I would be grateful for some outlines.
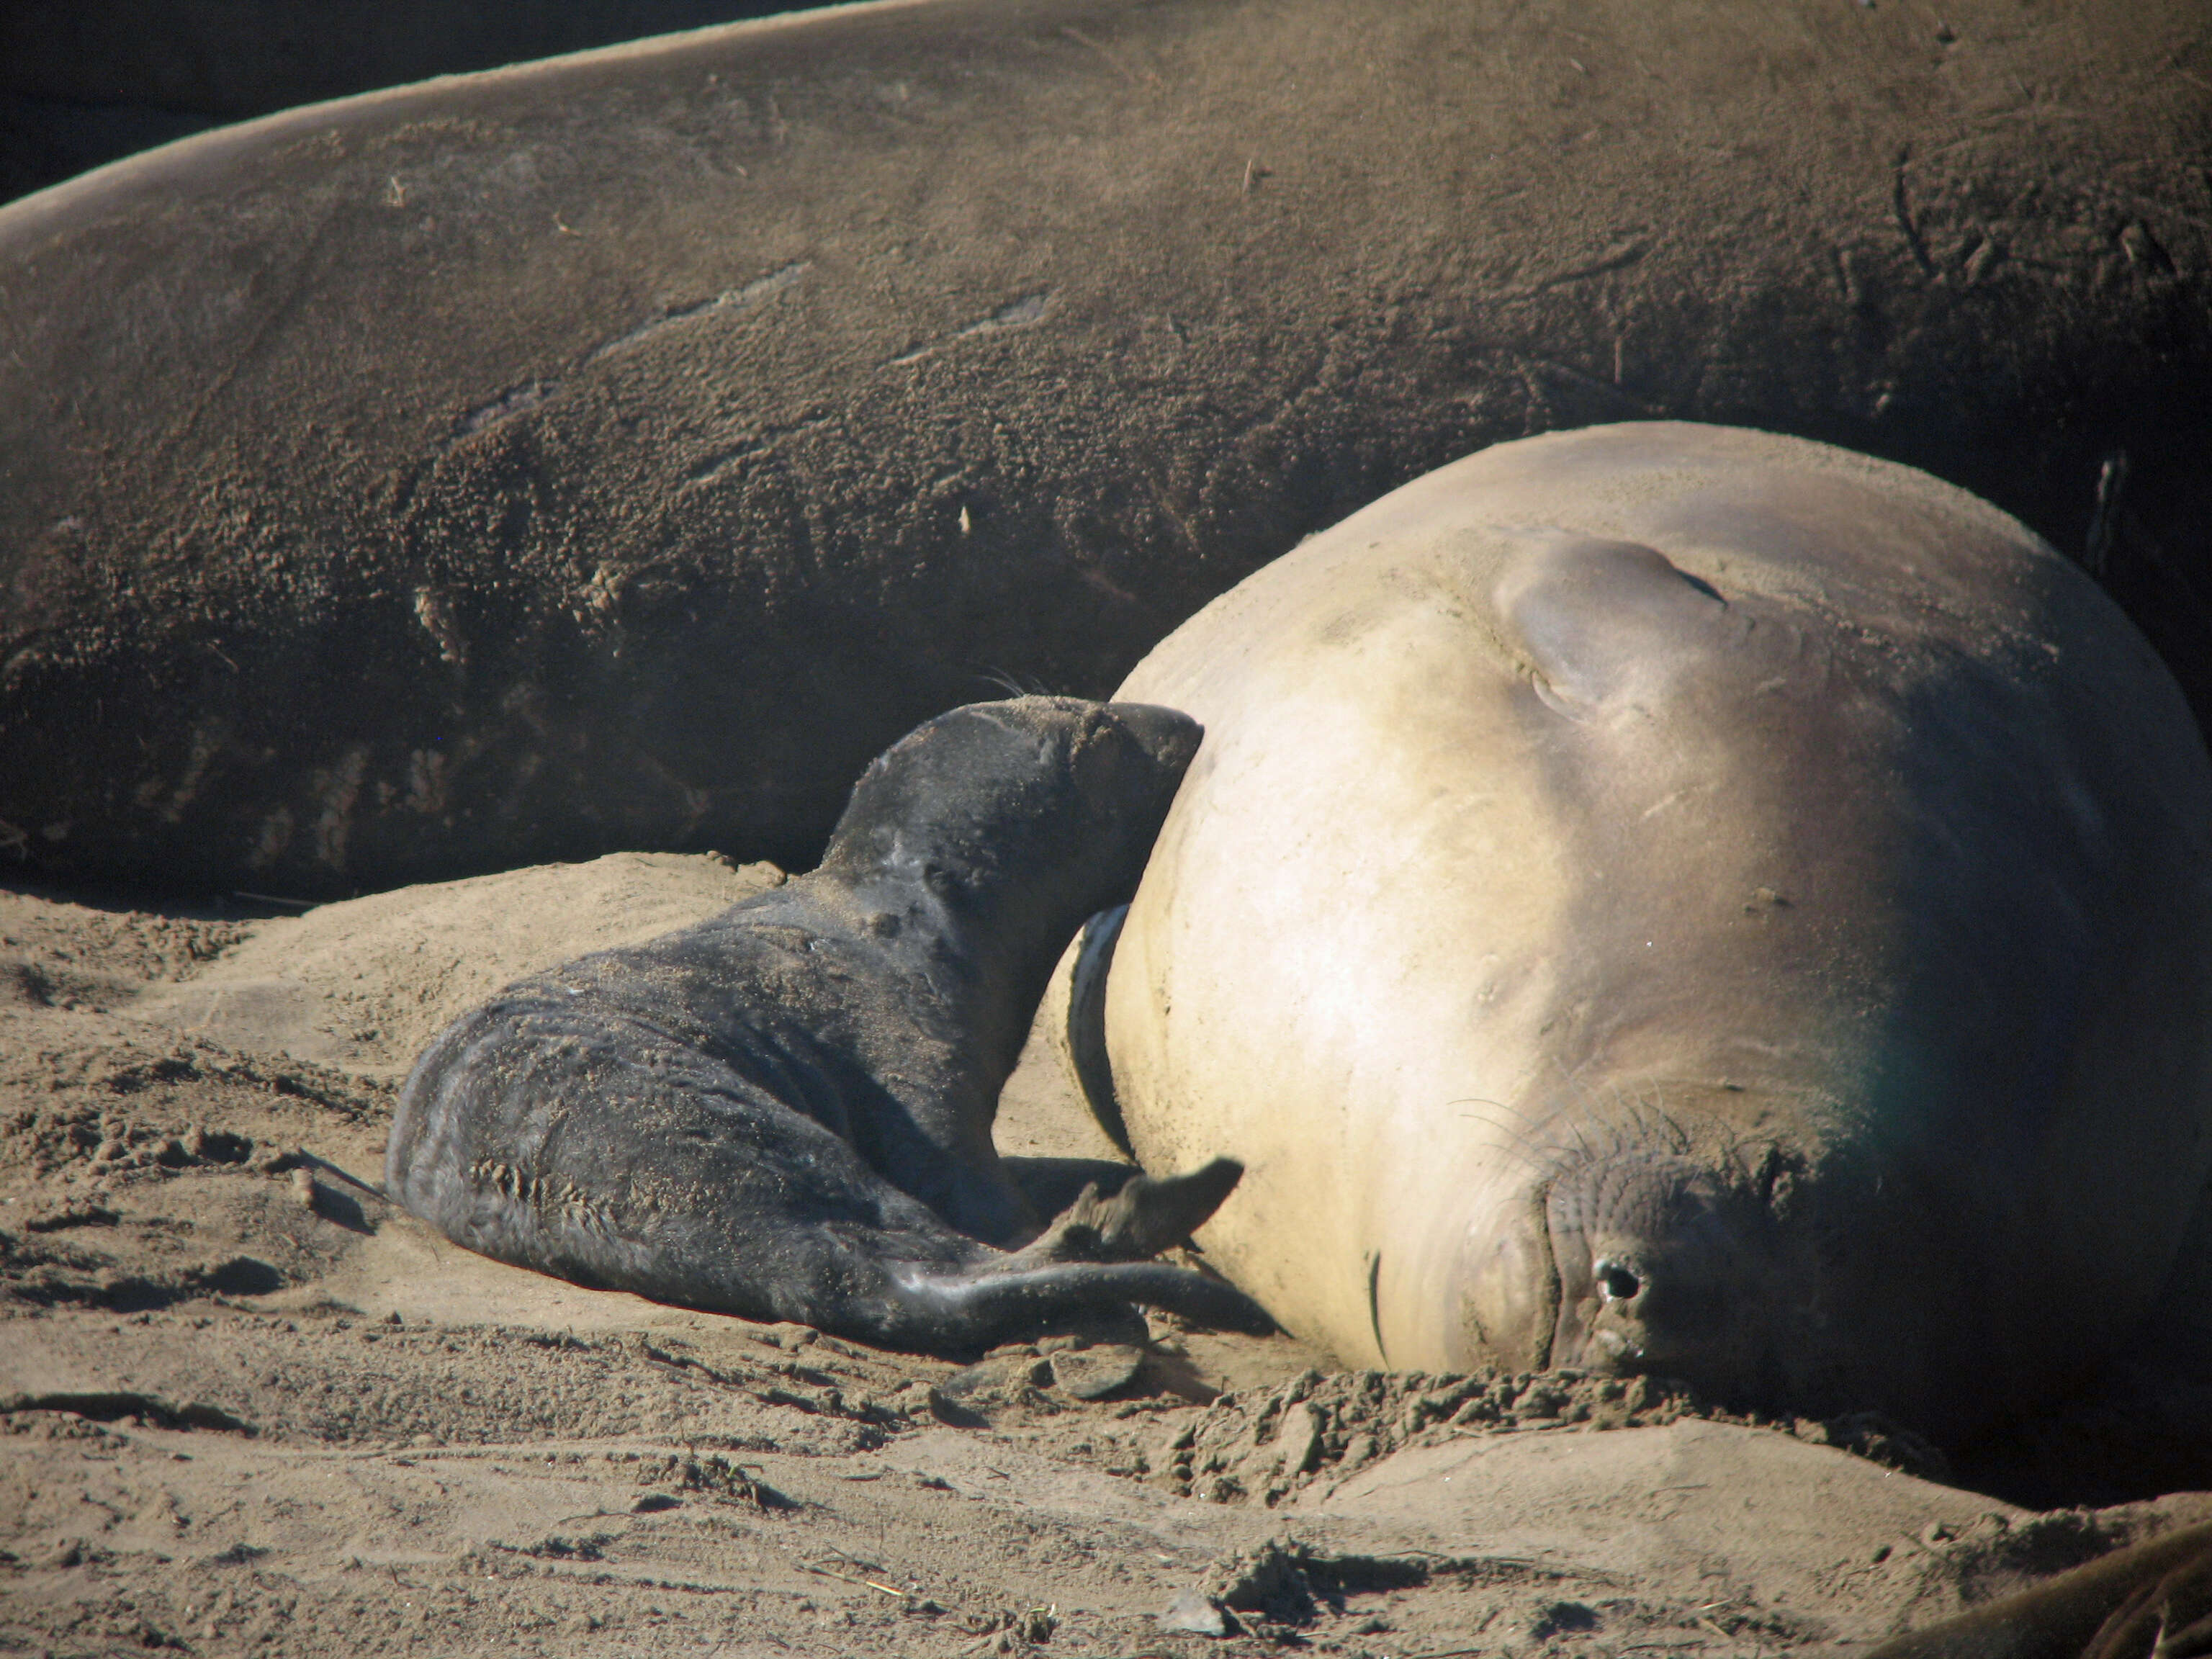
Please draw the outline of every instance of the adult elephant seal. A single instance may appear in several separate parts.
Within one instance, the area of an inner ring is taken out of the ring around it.
[[[1131,888],[1200,732],[1169,708],[1030,698],[962,708],[923,726],[883,756],[860,781],[820,868],[709,921],[640,946],[595,953],[517,984],[454,1024],[422,1056],[404,1085],[387,1156],[386,1187],[408,1208],[472,1250],[574,1280],[750,1318],[797,1320],[888,1346],[954,1352],[1134,1300],[1217,1322],[1266,1325],[1246,1298],[1213,1279],[1141,1259],[1188,1236],[1237,1182],[1237,1166],[1218,1159],[1178,1180],[1133,1180],[1110,1200],[1088,1190],[1044,1235],[991,1147],[991,1120],[1056,953],[1085,914]]]
[[[2082,544],[2105,459],[2127,451],[2127,483],[2095,518],[2100,562],[2212,705],[2212,240],[2203,147],[2212,114],[2202,0],[1855,6],[1840,0],[918,0],[769,19],[364,95],[210,132],[0,208],[0,868],[312,898],[644,847],[812,864],[858,771],[904,730],[1005,678],[1097,696],[1195,609],[1284,549],[1449,459],[1539,429],[1656,416],[1741,421],[1853,443],[1974,487],[2064,545]],[[109,60],[163,57],[152,27],[103,30]],[[555,9],[453,2],[461,21]]]
[[[1729,428],[1640,422],[1498,446],[1426,476],[1303,545],[1211,605],[1143,660],[1121,694],[1188,708],[1208,732],[1121,931],[1104,988],[1104,1046],[1127,1135],[1148,1168],[1227,1154],[1248,1173],[1200,1241],[1284,1325],[1354,1363],[1428,1369],[1566,1366],[1660,1370],[1751,1403],[1884,1407],[1937,1433],[2062,1382],[2124,1341],[2152,1306],[2212,1157],[2212,775],[2186,708],[2147,645],[2089,580],[2002,513],[1920,473],[1813,443]]]

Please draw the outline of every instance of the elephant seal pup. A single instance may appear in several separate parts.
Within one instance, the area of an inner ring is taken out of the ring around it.
[[[1807,441],[1723,428],[1638,422],[1502,444],[1408,484],[1249,578],[1153,650],[1119,694],[1188,709],[1208,731],[1113,947],[1103,1029],[1113,1092],[1139,1163],[1176,1168],[1199,1147],[1244,1163],[1243,1183],[1200,1236],[1212,1260],[1294,1331],[1356,1364],[1657,1370],[1721,1396],[1793,1410],[1881,1408],[1939,1436],[2061,1389],[2126,1344],[2154,1307],[2212,1162],[2212,770],[2174,682],[2110,599],[2014,519],[1927,475]]]
[[[518,983],[452,1025],[421,1057],[404,1085],[386,1160],[386,1187],[406,1207],[471,1250],[572,1280],[747,1317],[799,1321],[886,1346],[959,1353],[1079,1314],[1140,1301],[1215,1323],[1266,1328],[1255,1307],[1226,1285],[1144,1258],[1187,1237],[1235,1184],[1238,1166],[1221,1159],[1176,1180],[1135,1180],[1109,1200],[1090,1190],[1044,1234],[993,1151],[990,1121],[1056,955],[1085,915],[1128,894],[1201,732],[1170,708],[1027,697],[959,708],[926,724],[883,755],[860,780],[819,868],[705,922],[632,948],[598,952]]]

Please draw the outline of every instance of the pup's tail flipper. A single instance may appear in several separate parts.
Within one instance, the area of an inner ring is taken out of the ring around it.
[[[920,1299],[927,1320],[959,1325],[975,1332],[975,1340],[1000,1340],[1116,1304],[1134,1303],[1167,1310],[1203,1324],[1261,1334],[1275,1328],[1263,1310],[1243,1291],[1207,1274],[1147,1259],[1183,1243],[1217,1209],[1242,1176],[1241,1164],[1218,1158],[1197,1170],[1170,1177],[1134,1176],[1109,1199],[1090,1185],[1040,1237],[1024,1249],[952,1275],[935,1272],[897,1276],[904,1291]]]
[[[951,1346],[985,1347],[1038,1334],[1062,1322],[1133,1303],[1168,1310],[1206,1326],[1266,1335],[1276,1327],[1259,1304],[1231,1285],[1199,1272],[1160,1262],[1066,1262],[1036,1267],[991,1266],[956,1275],[936,1273],[902,1278],[901,1311],[914,1318],[923,1334],[921,1340],[890,1336],[895,1346],[943,1349]]]

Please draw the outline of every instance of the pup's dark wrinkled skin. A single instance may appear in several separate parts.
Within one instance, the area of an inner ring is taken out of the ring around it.
[[[959,1354],[1066,1320],[1142,1302],[1218,1324],[1267,1329],[1257,1307],[1226,1284],[1145,1258],[1187,1237],[1234,1187],[1242,1168],[1225,1159],[1169,1180],[1134,1179],[1111,1200],[1088,1192],[1046,1231],[1001,1166],[990,1137],[997,1101],[1059,952],[1088,915],[1129,896],[1201,732],[1195,721],[1163,707],[1029,696],[957,709],[920,727],[874,762],[859,782],[818,869],[707,921],[642,945],[596,953],[518,983],[452,1025],[420,1058],[404,1087],[387,1156],[386,1187],[406,1207],[471,1250],[568,1279],[750,1318],[799,1322],[885,1346]]]

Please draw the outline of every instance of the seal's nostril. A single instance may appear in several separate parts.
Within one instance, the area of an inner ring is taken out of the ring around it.
[[[1602,1299],[1607,1302],[1626,1301],[1634,1297],[1643,1287],[1639,1277],[1631,1270],[1614,1262],[1601,1261],[1595,1264],[1595,1272]]]

